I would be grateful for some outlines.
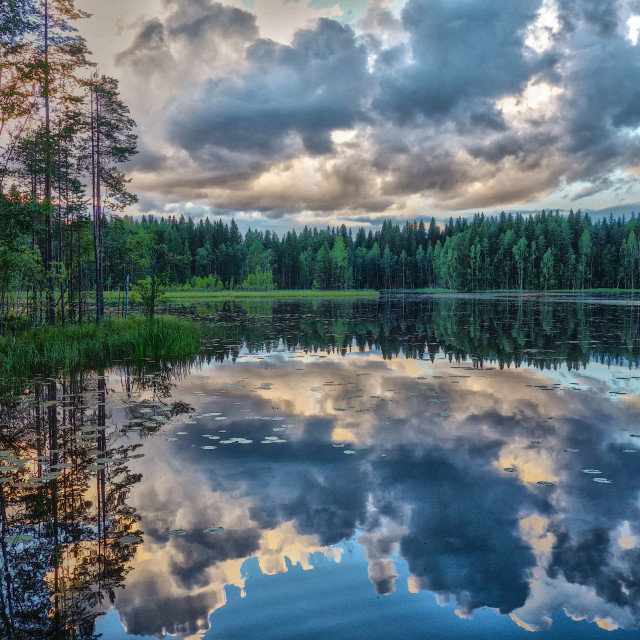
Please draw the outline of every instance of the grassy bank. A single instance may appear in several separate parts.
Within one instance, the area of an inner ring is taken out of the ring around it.
[[[535,295],[579,294],[605,294],[628,295],[640,295],[640,289],[593,288],[591,289],[550,289],[546,291],[535,289],[499,289],[468,291],[461,291],[453,289],[435,288],[424,288],[422,289],[405,289],[404,293],[437,294],[477,295],[481,296],[502,295],[516,295],[520,294]],[[399,294],[403,293],[402,289],[384,290],[380,293],[388,293]]]
[[[215,291],[199,290],[177,291],[167,291],[159,303],[166,302],[205,300],[260,299],[317,299],[340,298],[379,298],[379,292],[374,290],[284,290],[262,291],[245,291],[231,290]],[[118,300],[118,291],[105,292],[105,300],[112,302]]]
[[[134,316],[127,319],[108,318],[102,325],[89,324],[33,328],[18,332],[14,340],[10,333],[0,334],[0,380],[4,383],[29,378],[36,374],[45,375],[54,375],[61,370],[67,372],[82,368],[94,369],[128,359],[139,360],[146,358],[157,360],[167,360],[189,356],[197,352],[201,347],[202,329],[196,324],[188,320],[172,317],[159,317],[151,322],[144,317]]]

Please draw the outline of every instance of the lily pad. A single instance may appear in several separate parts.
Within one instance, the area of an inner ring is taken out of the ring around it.
[[[553,482],[545,481],[539,481],[535,484],[543,486],[554,486],[554,484]]]
[[[203,533],[208,534],[216,534],[220,533],[224,531],[223,527],[212,527],[203,530]]]
[[[505,472],[512,473],[517,472],[517,469],[512,467],[507,467],[503,469]]]
[[[613,482],[612,481],[606,478],[602,477],[596,477],[598,478],[593,478],[593,481],[596,482],[604,484],[610,484]]]
[[[186,535],[189,531],[182,529],[177,529],[169,531],[169,535],[176,536],[182,536]]]
[[[118,539],[119,542],[123,544],[129,544],[140,540],[141,538],[137,536],[133,535],[128,535],[122,537]]]
[[[15,544],[19,543],[28,542],[34,539],[33,536],[26,534],[16,534],[7,537],[6,540],[9,544]]]
[[[599,470],[595,469],[583,469],[582,472],[588,474],[599,474],[603,473]]]

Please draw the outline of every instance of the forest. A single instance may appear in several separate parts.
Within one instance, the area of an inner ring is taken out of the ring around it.
[[[380,229],[333,227],[292,230],[279,237],[276,232],[248,230],[243,237],[233,219],[229,225],[220,220],[143,216],[140,221],[114,218],[105,228],[105,268],[107,287],[121,288],[127,275],[134,280],[152,272],[163,275],[171,287],[199,289],[405,289],[440,288],[470,292],[492,290],[540,290],[602,288],[634,288],[638,282],[640,262],[636,216],[594,221],[580,211],[563,216],[559,212],[543,211],[534,215],[504,214],[489,216],[479,213],[470,220],[461,217],[439,226],[433,218],[427,226],[423,221],[410,221],[400,225],[385,220]]]
[[[169,288],[185,291],[304,289],[446,289],[468,292],[495,290],[572,290],[590,288],[636,288],[640,271],[637,217],[595,220],[577,210],[566,216],[544,210],[534,215],[475,215],[472,220],[457,218],[440,227],[433,218],[428,226],[422,221],[407,222],[402,226],[386,220],[380,229],[334,227],[292,230],[279,237],[276,232],[249,230],[243,235],[233,219],[229,225],[220,220],[143,216],[140,220],[112,215],[103,217],[103,279],[105,290],[122,291],[130,283],[153,279]],[[3,197],[4,212],[13,212],[3,220],[1,234],[14,233],[3,245],[15,249],[6,253],[0,293],[4,310],[11,310],[31,297],[37,304],[48,284],[41,247],[46,245],[47,225],[38,202],[26,202]],[[74,220],[60,220],[55,210],[54,259],[59,303],[67,298],[68,316],[82,316],[84,308],[94,303],[95,279],[94,226],[81,207],[73,215],[62,210],[63,216]],[[8,223],[23,220],[30,232]]]
[[[451,219],[444,224],[419,220],[401,223],[386,219],[380,228],[327,227],[288,231],[280,236],[276,232],[250,229],[243,234],[234,220],[145,215],[138,219],[121,215],[137,200],[121,167],[137,153],[134,121],[119,94],[117,80],[99,73],[73,23],[88,16],[67,0],[32,1],[0,4],[0,29],[3,64],[0,79],[0,318],[18,315],[49,324],[93,318],[100,324],[105,313],[104,291],[136,292],[140,298],[154,301],[163,289],[211,291],[240,290],[448,289],[458,291],[587,289],[592,288],[636,288],[640,274],[640,251],[636,216],[593,220],[587,213],[543,210],[533,215],[506,213]]]

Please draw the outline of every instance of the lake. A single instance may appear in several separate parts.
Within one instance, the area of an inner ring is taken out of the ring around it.
[[[9,638],[103,638],[110,640],[172,636],[187,639],[468,638],[571,638],[640,637],[640,307],[637,300],[575,296],[421,296],[416,294],[369,300],[303,302],[251,301],[175,307],[172,312],[197,318],[208,330],[203,353],[185,362],[126,362],[110,370],[78,371],[71,376],[27,381],[1,404],[0,483],[0,630]]]

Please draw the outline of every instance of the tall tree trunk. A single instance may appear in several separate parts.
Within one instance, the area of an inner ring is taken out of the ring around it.
[[[93,202],[94,244],[96,299],[96,323],[102,323],[104,310],[102,271],[102,223],[100,171],[100,134],[99,119],[100,115],[98,95],[94,87],[91,87],[91,124],[92,172]]]
[[[48,0],[45,0],[44,29],[44,85],[43,89],[45,108],[45,205],[46,247],[45,256],[46,288],[46,322],[52,325],[55,321],[54,292],[54,281],[52,269],[54,240],[53,236],[52,211],[52,177],[50,103],[50,80],[49,57],[49,25]]]
[[[60,312],[61,322],[64,327],[65,321],[64,298],[64,282],[61,276],[61,266],[63,262],[63,244],[62,221],[62,165],[61,148],[62,144],[61,127],[59,127],[59,138],[57,147],[58,169],[58,230],[58,250],[57,261],[59,265],[58,269],[60,292]]]

